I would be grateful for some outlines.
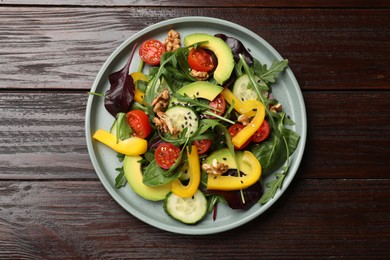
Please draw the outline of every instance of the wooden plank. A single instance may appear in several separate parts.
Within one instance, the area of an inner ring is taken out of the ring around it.
[[[172,1],[160,0],[154,1],[140,0],[102,0],[94,1],[90,0],[86,1],[72,0],[65,1],[55,0],[31,0],[26,3],[25,1],[17,0],[4,0],[0,3],[3,5],[20,5],[24,6],[29,5],[56,6],[108,6],[106,7],[118,6],[145,7],[143,6],[154,7],[234,7],[252,7],[250,8],[259,7],[339,7],[362,8],[364,7],[369,8],[384,8],[390,6],[388,1],[380,0],[369,1],[361,0],[354,1],[348,0],[337,1],[335,0],[320,0],[316,1],[300,0],[294,1],[278,0],[264,1],[242,0],[237,0],[213,1],[199,0],[195,2],[187,0],[176,0]]]
[[[23,177],[28,179],[41,178],[96,178],[86,148],[84,124],[86,103],[88,96],[87,92],[71,93],[52,92],[46,93],[36,93],[17,92],[13,93],[1,93],[0,98],[0,133],[0,176],[11,179]]]
[[[84,127],[85,111],[88,94],[84,92],[13,92],[0,94],[0,179],[97,179],[86,150]],[[308,117],[308,139],[304,159],[297,176],[303,178],[389,178],[389,166],[387,162],[390,157],[390,109],[389,104],[390,92],[305,92],[304,96],[306,104]]]
[[[171,18],[196,15],[207,16],[225,19],[236,22],[260,35],[280,52],[282,56],[290,60],[290,65],[304,90],[334,89],[390,89],[388,64],[390,63],[390,16],[388,10],[374,9],[363,10],[359,9],[284,9],[262,8],[168,8],[164,9],[143,7],[113,8],[73,8],[15,7],[1,6],[0,11],[0,39],[1,43],[0,56],[0,89],[62,89],[66,88],[89,89],[102,65],[115,48],[136,32],[154,23]]]
[[[126,258],[149,259],[153,258],[170,259],[180,258],[182,250],[192,259],[214,259],[218,256],[223,259],[256,259],[260,256],[278,258],[327,257],[387,257],[390,253],[390,235],[388,231],[390,216],[390,180],[341,180],[297,179],[292,184],[282,198],[264,214],[244,226],[224,233],[197,237],[172,234],[147,225],[124,211],[105,191],[100,183],[95,181],[62,181],[42,182],[36,181],[22,182],[4,181],[0,182],[0,194],[2,201],[0,208],[0,258],[15,259],[23,258],[34,259],[40,258],[49,259],[64,256],[69,259],[74,258],[109,258],[119,259]]]
[[[348,178],[387,178],[390,171],[390,165],[387,160],[390,156],[390,108],[388,99],[390,92],[367,92],[314,92],[304,93],[305,103],[308,116],[308,140],[305,152],[305,159],[301,167],[305,177],[334,178],[344,176]]]

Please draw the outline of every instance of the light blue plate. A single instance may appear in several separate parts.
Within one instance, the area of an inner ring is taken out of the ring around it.
[[[245,224],[263,213],[280,198],[291,182],[297,171],[303,155],[306,139],[307,127],[305,106],[300,88],[290,68],[287,68],[279,77],[277,83],[273,85],[274,96],[282,103],[285,111],[297,123],[293,128],[301,137],[299,146],[291,158],[290,171],[285,179],[282,189],[277,192],[274,198],[264,205],[258,204],[246,211],[233,210],[219,203],[217,218],[214,222],[210,213],[201,223],[191,226],[183,224],[172,219],[164,212],[162,202],[152,202],[144,200],[133,192],[129,186],[119,189],[115,189],[114,184],[117,173],[114,169],[121,166],[116,157],[116,153],[100,143],[94,141],[91,137],[98,128],[109,130],[113,122],[114,118],[105,110],[102,97],[91,95],[88,100],[86,111],[86,136],[88,151],[93,165],[100,180],[106,189],[117,202],[132,215],[153,226],[170,232],[193,235],[211,234],[229,230]],[[120,69],[124,66],[135,43],[139,43],[150,38],[154,38],[164,41],[169,30],[174,29],[179,32],[182,38],[191,33],[201,32],[211,34],[222,33],[241,40],[254,57],[269,66],[275,60],[282,60],[281,55],[263,39],[254,33],[243,27],[228,21],[205,17],[184,17],[160,22],[144,29],[132,36],[116,49],[103,65],[94,82],[91,91],[103,93],[109,88],[108,75]],[[139,63],[139,56],[135,54],[129,71],[137,71]],[[274,178],[274,173],[264,179],[265,184]]]

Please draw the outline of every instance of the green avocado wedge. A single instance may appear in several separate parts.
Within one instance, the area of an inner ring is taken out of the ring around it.
[[[171,183],[159,186],[155,186],[153,187],[145,185],[142,181],[143,177],[141,169],[141,165],[140,161],[143,158],[139,156],[125,156],[124,163],[123,162],[124,172],[125,176],[132,190],[137,194],[143,198],[147,200],[153,201],[157,201],[164,200],[166,196],[171,190]]]
[[[234,68],[234,61],[232,52],[229,46],[221,39],[216,37],[209,34],[201,33],[188,34],[184,39],[184,45],[187,46],[194,45],[192,44],[203,42],[200,47],[207,49],[211,51],[217,56],[218,64],[214,72],[214,79],[221,85],[229,79]]]
[[[212,100],[220,93],[221,93],[223,89],[222,87],[208,82],[202,81],[198,81],[191,83],[182,87],[182,88],[177,91],[178,94],[182,95],[186,95],[192,98],[203,98],[211,101]]]

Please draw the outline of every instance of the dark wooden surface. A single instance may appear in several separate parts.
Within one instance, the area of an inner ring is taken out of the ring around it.
[[[221,1],[211,4],[207,1],[45,1],[2,0],[0,4],[0,259],[6,259],[99,258],[182,259],[184,254],[191,259],[326,258],[386,258],[390,255],[390,5],[388,1],[243,1]],[[193,15],[209,16],[229,20],[246,27],[261,36],[278,50],[282,56],[289,59],[291,67],[302,89],[308,114],[308,138],[304,158],[295,179],[280,200],[264,214],[242,227],[223,233],[198,237],[178,235],[159,230],[136,219],[119,206],[110,196],[99,181],[90,162],[85,143],[84,122],[87,93],[100,67],[117,46],[133,34],[151,24],[171,18]]]

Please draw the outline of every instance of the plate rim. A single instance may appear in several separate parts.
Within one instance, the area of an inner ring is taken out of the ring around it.
[[[215,228],[208,230],[200,229],[196,229],[197,225],[180,227],[168,225],[161,223],[155,223],[154,220],[136,210],[119,196],[114,188],[108,182],[105,178],[96,157],[92,142],[91,121],[91,112],[94,95],[90,95],[87,102],[85,116],[85,130],[87,147],[88,153],[94,169],[99,179],[111,197],[124,209],[133,216],[145,223],[159,229],[174,233],[189,235],[200,235],[215,234],[233,229],[243,225],[251,221],[267,211],[285,192],[294,178],[301,164],[306,144],[307,134],[307,120],[306,109],[303,95],[298,82],[289,66],[284,70],[292,82],[297,91],[296,93],[300,105],[300,109],[299,113],[302,119],[300,138],[300,142],[294,154],[296,163],[291,165],[287,176],[284,181],[282,188],[278,190],[274,197],[255,212],[238,221],[221,226],[216,225]],[[91,88],[91,92],[97,89],[104,73],[115,58],[126,48],[135,43],[136,40],[143,35],[158,28],[175,24],[199,21],[219,25],[225,27],[232,27],[239,30],[243,33],[259,41],[280,60],[283,59],[279,52],[259,35],[248,29],[240,25],[224,19],[202,16],[187,16],[164,20],[148,26],[129,37],[110,54],[98,72]]]

